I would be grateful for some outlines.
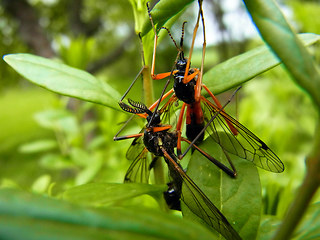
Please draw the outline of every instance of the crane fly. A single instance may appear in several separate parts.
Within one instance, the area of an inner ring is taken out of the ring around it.
[[[121,108],[125,111],[146,118],[148,123],[139,133],[125,136],[115,136],[114,140],[120,140],[134,138],[134,139],[127,153],[127,157],[134,159],[125,176],[125,182],[147,182],[149,177],[150,167],[150,163],[147,156],[149,152],[158,157],[163,157],[168,167],[170,176],[172,180],[170,188],[172,189],[173,203],[177,204],[177,199],[181,199],[189,209],[192,212],[204,221],[209,227],[214,229],[227,239],[242,239],[239,235],[220,211],[185,172],[179,163],[180,161],[173,150],[177,147],[178,134],[170,124],[161,124],[161,114],[166,113],[167,104],[158,111],[153,112],[142,103],[133,101],[129,99],[129,105],[122,102],[119,103]],[[186,195],[193,196],[187,200],[183,197]],[[201,149],[194,145],[200,153],[204,154]],[[182,141],[190,142],[189,140],[182,137]]]
[[[181,111],[176,126],[176,132],[178,133],[177,146],[177,154],[179,159],[183,158],[194,143],[200,143],[205,137],[205,131],[216,142],[220,145],[226,156],[231,168],[229,170],[233,172],[232,177],[236,176],[236,170],[228,156],[227,152],[248,160],[252,162],[257,166],[261,168],[272,172],[279,173],[284,171],[284,165],[277,155],[258,137],[234,118],[227,114],[224,110],[220,111],[222,107],[221,104],[211,91],[202,82],[206,43],[205,26],[202,8],[202,1],[199,0],[199,10],[196,24],[194,28],[192,42],[189,53],[189,57],[185,59],[183,47],[184,30],[185,22],[182,26],[182,32],[179,47],[167,28],[163,27],[168,33],[178,51],[177,58],[172,71],[163,73],[155,74],[155,68],[156,50],[158,38],[157,32],[154,25],[149,7],[148,8],[149,18],[155,35],[154,42],[154,47],[151,71],[151,79],[158,80],[169,77],[174,79],[173,88],[166,93],[162,98],[155,102],[154,106],[159,105],[165,98],[169,97],[168,102],[175,103],[173,102],[182,101]],[[191,67],[191,59],[193,48],[200,20],[201,19],[203,30],[203,41],[202,60],[200,69]],[[186,135],[191,143],[182,155],[181,145],[181,136],[184,118],[186,122]],[[213,102],[204,97],[201,93],[202,88],[212,97]],[[122,101],[131,87],[131,86],[121,100]],[[212,117],[218,113],[214,118]]]

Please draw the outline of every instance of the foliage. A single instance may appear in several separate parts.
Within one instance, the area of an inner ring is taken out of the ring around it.
[[[156,208],[163,208],[162,192],[167,188],[163,185],[125,184],[108,183],[122,178],[127,164],[121,160],[128,144],[111,144],[116,118],[118,123],[127,119],[124,114],[87,104],[81,104],[74,112],[67,108],[67,98],[60,98],[53,109],[37,113],[34,117],[40,126],[47,130],[46,136],[39,140],[20,145],[20,154],[30,155],[39,161],[40,165],[48,170],[40,173],[28,189],[33,192],[44,194],[65,200],[57,200],[15,190],[0,190],[0,216],[5,220],[1,223],[0,234],[5,239],[14,238],[35,239],[39,226],[49,230],[36,236],[42,239],[54,237],[58,228],[59,237],[84,239],[101,238],[108,235],[113,239],[132,239],[132,237],[166,239],[198,238],[199,234],[204,239],[212,239],[216,236],[199,224],[167,214],[158,212]],[[304,46],[309,46],[319,41],[320,36],[316,34],[302,34],[297,37],[290,29],[278,8],[270,0],[265,3],[245,1],[247,7],[262,36],[269,46],[261,46],[223,62],[208,70],[204,77],[205,84],[215,93],[220,93],[242,84],[267,71],[259,80],[255,81],[244,90],[246,97],[242,102],[240,119],[245,125],[253,126],[255,132],[270,144],[272,148],[279,150],[287,168],[284,176],[275,176],[269,173],[260,172],[262,184],[262,196],[260,192],[260,183],[256,168],[249,163],[240,159],[234,159],[239,175],[236,180],[227,177],[201,157],[193,153],[188,168],[188,174],[206,194],[223,212],[244,239],[270,239],[279,228],[280,222],[292,200],[297,186],[303,178],[303,173],[299,172],[304,167],[303,160],[310,150],[313,139],[313,127],[316,123],[316,111],[312,110],[311,98],[315,104],[319,104],[319,76],[316,64]],[[119,110],[116,104],[127,85],[123,87],[107,83],[101,78],[58,62],[27,54],[11,54],[5,56],[4,60],[19,73],[33,83],[60,94],[103,105],[107,108]],[[90,54],[103,36],[93,39],[76,38],[70,48],[61,47],[61,55],[67,64],[83,69],[89,64]],[[175,15],[187,7],[190,1],[176,1],[162,0],[155,8],[153,13],[155,23],[159,29],[164,24],[168,26],[177,19]],[[310,204],[306,217],[293,236],[295,240],[319,235],[319,203]],[[135,12],[136,28],[146,33],[143,39],[144,53],[148,60],[152,54],[152,31],[147,34],[149,21],[145,10],[141,10],[144,1],[131,1]],[[268,72],[282,62],[298,84],[309,94],[310,99],[291,83],[286,74],[278,69]],[[15,182],[9,179],[2,179],[2,187],[20,188]],[[99,116],[99,121],[94,120],[84,121],[86,114],[92,110]],[[210,149],[206,146],[213,142],[205,142],[202,147],[220,156],[216,149]],[[184,208],[183,213],[186,218],[194,219],[196,217]],[[139,128],[136,121],[128,131],[138,132]],[[274,124],[265,121],[267,112],[273,114],[269,119],[274,120]],[[286,113],[279,107],[278,102],[283,102]],[[121,168],[123,173],[115,173],[116,168]],[[258,128],[268,128],[266,133]],[[67,201],[83,206],[70,205]],[[60,175],[57,179],[55,173],[60,171]],[[60,177],[60,185],[56,187],[57,181]],[[144,18],[146,25],[141,25]],[[81,54],[82,47],[86,54]],[[91,135],[98,129],[98,134]],[[298,137],[298,141],[291,140]]]

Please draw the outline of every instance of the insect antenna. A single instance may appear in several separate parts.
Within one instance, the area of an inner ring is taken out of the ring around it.
[[[128,105],[123,102],[119,102],[119,105],[121,109],[127,112],[135,114],[143,113],[147,112],[143,109],[137,108],[134,108]]]
[[[151,115],[152,113],[147,107],[146,105],[141,102],[137,102],[132,100],[133,99],[128,99],[129,104],[135,108],[137,112],[138,111],[140,113],[148,113],[146,114]]]

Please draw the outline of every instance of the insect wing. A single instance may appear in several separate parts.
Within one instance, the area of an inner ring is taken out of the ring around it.
[[[221,147],[227,151],[240,157],[248,160],[253,162],[257,166],[266,170],[273,172],[279,173],[284,171],[284,166],[282,162],[276,154],[261,140],[254,134],[239,122],[223,111],[222,110],[212,122],[207,130],[209,134]],[[205,120],[207,123],[219,110],[217,107],[207,100],[203,101]],[[238,132],[237,136],[231,132],[226,120],[233,125]]]
[[[134,159],[126,173],[124,182],[127,183],[131,182],[144,183],[148,183],[150,172],[149,164],[150,166],[150,161],[148,157],[148,151],[145,147],[135,159]]]
[[[162,107],[160,110],[161,116],[161,123],[164,124],[169,124],[174,127],[176,126],[178,120],[179,114],[181,108],[181,104],[178,101],[177,97],[174,95],[172,95],[168,100]]]
[[[181,182],[183,187],[181,197],[181,199],[184,203],[191,211],[205,222],[209,226],[213,228],[226,238],[226,239],[231,240],[241,240],[241,238],[221,212],[215,206],[202,191],[183,170],[181,166],[176,162],[176,157],[167,157],[167,161],[169,166],[170,174],[174,181],[179,186]]]
[[[124,182],[129,182],[148,183],[150,172],[149,166],[151,162],[148,157],[148,151],[144,145],[143,140],[143,136],[134,139],[127,152],[126,156],[128,160],[132,160],[133,161],[127,171],[125,177]]]
[[[145,147],[143,141],[143,136],[139,136],[141,137],[136,138],[135,137],[132,143],[127,151],[126,156],[127,159],[130,160],[135,160],[140,154]],[[143,130],[144,131],[144,129],[140,131],[140,134]]]

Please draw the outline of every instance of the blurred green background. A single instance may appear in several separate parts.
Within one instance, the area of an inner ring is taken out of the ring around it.
[[[0,65],[1,84],[0,89],[0,186],[4,187],[9,186],[57,196],[64,190],[70,187],[90,182],[121,182],[130,163],[125,158],[125,153],[131,141],[113,142],[114,136],[128,116],[118,111],[78,100],[62,97],[34,85],[23,79],[1,60]],[[18,1],[0,0],[0,43],[1,55],[24,52],[56,58],[71,66],[89,71],[100,79],[107,82],[121,93],[125,91],[142,66],[139,40],[134,31],[134,17],[130,3],[126,0],[113,1],[109,0],[90,1],[86,0],[24,0]],[[233,104],[226,109],[239,119],[239,121],[267,143],[285,163],[286,169],[281,175],[260,171],[265,197],[265,212],[282,216],[295,190],[304,176],[304,163],[306,155],[310,149],[314,133],[316,113],[308,96],[293,83],[283,67],[279,66],[245,84]],[[205,71],[216,64],[262,44],[251,22],[241,1],[212,1],[205,1],[204,13],[206,18],[208,47],[206,56]],[[311,32],[320,34],[320,4],[316,1],[304,1],[278,1],[288,20],[297,32]],[[170,71],[176,55],[176,50],[169,38],[164,38],[158,49],[157,55],[156,72]],[[193,24],[196,14],[196,3],[192,3],[171,28],[174,37],[179,38],[182,21],[188,20],[192,24],[187,24],[185,46],[189,46]],[[201,40],[199,40],[192,61],[193,66],[199,66],[201,61]],[[142,99],[142,89],[140,81],[129,94],[137,100]],[[309,48],[319,64],[319,44]],[[138,132],[143,125],[142,121],[127,130],[133,133]],[[162,84],[155,82],[155,96],[159,95]],[[220,96],[222,102],[229,97],[231,93],[225,93]]]

